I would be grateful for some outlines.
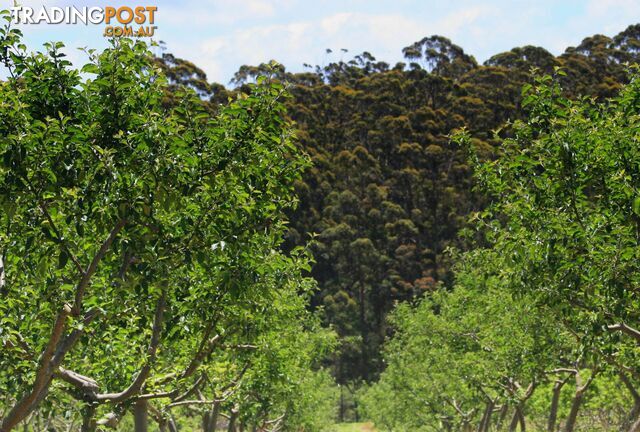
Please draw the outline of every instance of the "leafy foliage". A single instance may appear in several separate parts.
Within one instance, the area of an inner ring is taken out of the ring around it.
[[[19,422],[37,417],[61,418],[65,412],[82,411],[82,430],[94,430],[99,425],[113,426],[130,409],[145,417],[149,411],[162,427],[173,421],[171,411],[176,406],[212,406],[218,410],[212,423],[227,409],[233,422],[259,425],[276,417],[291,430],[309,422],[307,405],[331,399],[330,380],[319,368],[317,357],[331,342],[331,334],[321,329],[304,307],[315,284],[301,273],[308,268],[309,256],[300,248],[287,253],[279,252],[286,225],[285,212],[295,208],[294,184],[307,162],[299,153],[281,101],[287,95],[282,85],[263,78],[212,116],[195,92],[172,87],[173,103],[167,103],[168,85],[143,43],[119,39],[103,52],[88,51],[90,62],[77,71],[64,57],[61,43],[47,44],[43,52],[28,53],[18,30],[3,28],[0,43],[10,78],[0,84],[0,251],[2,266],[0,276],[0,393],[0,431],[11,431]],[[317,392],[294,404],[293,395],[317,383]]]

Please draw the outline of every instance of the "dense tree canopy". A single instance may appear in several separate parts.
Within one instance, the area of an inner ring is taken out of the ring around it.
[[[0,431],[7,432],[26,421],[39,431],[54,426],[48,422],[64,420],[70,428],[82,411],[82,431],[93,431],[99,426],[115,426],[129,409],[135,409],[135,430],[146,430],[146,416],[151,413],[161,427],[176,428],[171,412],[174,407],[212,407],[213,413],[205,410],[214,429],[220,415],[226,412],[231,426],[273,422],[281,429],[293,430],[305,424],[312,430],[322,429],[310,414],[311,407],[331,397],[330,380],[318,367],[318,355],[334,342],[305,308],[315,283],[301,274],[309,265],[304,250],[279,251],[287,221],[283,213],[296,205],[293,186],[306,162],[293,142],[290,127],[284,116],[284,86],[263,79],[212,116],[193,91],[169,86],[161,71],[152,65],[145,44],[121,38],[101,53],[87,52],[90,61],[78,71],[64,57],[61,43],[46,44],[43,52],[27,53],[19,31],[4,27],[0,43],[9,79],[0,83],[0,293]],[[294,394],[313,387],[306,398],[294,403]],[[165,103],[170,90],[174,103]]]

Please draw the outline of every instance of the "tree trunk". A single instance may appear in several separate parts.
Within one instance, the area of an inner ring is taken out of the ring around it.
[[[361,277],[360,279],[359,286],[359,316],[360,326],[361,342],[360,365],[363,378],[365,382],[369,381],[368,375],[367,358],[367,349],[369,345],[367,328],[366,323],[365,291],[365,287]]]
[[[626,421],[626,425],[631,425],[627,428],[632,432],[640,432],[640,400],[636,400],[633,407],[630,412]]]
[[[526,425],[525,418],[523,412],[523,404],[521,403],[516,405],[514,413],[511,421],[509,427],[509,432],[515,432],[519,425],[522,432],[526,431]]]
[[[565,424],[564,432],[573,432],[577,418],[578,413],[581,405],[584,398],[584,391],[586,390],[586,386],[584,387],[578,387],[572,402],[571,408]]]
[[[170,432],[178,432],[178,428],[173,417],[172,417],[168,419],[167,425],[168,427]]]
[[[214,403],[209,411],[204,415],[203,420],[203,432],[215,432],[217,425],[217,421],[219,417],[220,409],[220,403]]]
[[[229,421],[227,432],[237,432],[236,425],[238,415],[238,411],[236,409],[232,409]]]
[[[483,414],[477,428],[477,432],[483,432],[484,430],[485,421],[487,414],[486,408],[483,412]]]
[[[473,430],[473,428],[469,420],[465,419],[464,421],[463,419],[462,430],[464,432],[472,432]]]
[[[520,406],[517,409],[517,413],[521,432],[525,432],[526,430],[525,415],[524,417],[523,411]]]
[[[640,417],[640,395],[632,383],[629,379],[623,372],[619,372],[619,376],[624,385],[625,385],[631,394],[634,400],[634,404],[625,421],[622,430],[630,430],[631,428],[636,422]]]
[[[494,407],[494,402],[492,401],[488,401],[485,409],[480,423],[478,427],[478,432],[487,432],[489,429],[490,422]]]
[[[442,420],[442,425],[445,431],[447,432],[451,432],[452,430],[452,425],[450,421],[448,420]]]
[[[581,392],[577,391],[573,399],[569,415],[566,421],[565,425],[564,432],[573,432],[577,418],[578,411],[582,402],[583,396]]]
[[[483,432],[489,432],[491,427],[491,422],[492,418],[495,408],[495,403],[491,403],[491,410],[488,411],[487,416],[485,422],[485,426]]]
[[[217,421],[219,417],[220,411],[220,403],[215,402],[212,407],[208,414],[208,423],[206,424],[206,428],[203,432],[215,432],[217,427]]]
[[[640,432],[640,418],[638,418],[631,426],[629,430],[629,432]]]
[[[506,402],[501,406],[500,411],[500,415],[497,422],[496,426],[496,430],[500,431],[508,414],[508,405]]]
[[[554,384],[552,397],[550,410],[548,420],[547,428],[547,432],[555,432],[556,428],[558,408],[562,389],[566,382],[566,378],[565,380],[557,380]]]
[[[148,424],[147,401],[145,400],[138,400],[134,406],[134,428],[135,432],[148,432]]]
[[[339,417],[339,422],[344,423],[345,408],[344,405],[344,386],[340,384],[340,396]],[[342,374],[342,362],[339,358],[338,362],[338,366],[339,370],[338,375],[340,378]]]
[[[82,415],[82,419],[81,432],[94,432],[97,426],[95,418],[95,414],[96,408],[94,405],[87,405],[83,410]]]
[[[517,406],[516,406],[512,419],[509,426],[509,432],[515,432],[517,428],[519,421],[519,411]]]
[[[573,399],[569,415],[565,424],[564,432],[573,432],[577,418],[579,410],[581,406],[586,392],[591,383],[595,377],[598,371],[593,370],[591,376],[586,383],[582,384],[581,375],[578,370],[575,374],[576,388],[575,395]]]

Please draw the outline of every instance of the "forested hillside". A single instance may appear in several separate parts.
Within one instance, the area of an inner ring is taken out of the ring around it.
[[[632,25],[614,37],[594,35],[556,57],[542,47],[526,46],[496,54],[482,64],[445,37],[431,36],[407,46],[403,51],[407,62],[390,65],[366,52],[347,60],[309,68],[307,73],[289,73],[278,64],[240,67],[232,83],[236,90],[207,82],[205,74],[193,64],[166,54],[160,62],[174,84],[188,84],[210,101],[210,110],[260,75],[269,74],[290,84],[292,96],[287,103],[289,116],[296,122],[297,138],[314,163],[297,184],[300,204],[292,216],[288,239],[289,248],[313,240],[312,249],[316,262],[311,273],[321,286],[312,303],[324,310],[326,322],[334,326],[341,338],[340,351],[333,360],[335,375],[341,383],[374,379],[384,367],[380,355],[381,344],[390,333],[386,317],[396,302],[412,299],[434,289],[439,282],[452,286],[451,261],[446,251],[448,247],[467,248],[457,233],[468,224],[468,215],[485,207],[483,192],[475,192],[467,150],[449,139],[452,131],[464,127],[469,131],[470,141],[481,157],[491,159],[501,152],[501,139],[511,136],[510,122],[523,117],[522,90],[536,75],[551,74],[569,98],[592,97],[601,100],[614,96],[628,78],[627,63],[640,62],[640,25]],[[563,74],[554,73],[560,67]]]

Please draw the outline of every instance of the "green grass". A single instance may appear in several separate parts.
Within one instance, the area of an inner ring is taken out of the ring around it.
[[[342,423],[340,424],[336,424],[333,430],[335,432],[377,432],[372,423]]]

